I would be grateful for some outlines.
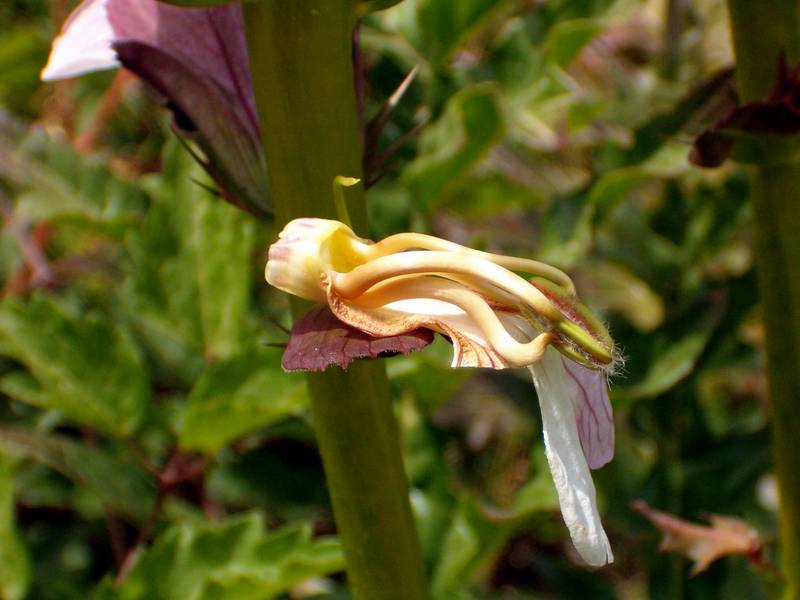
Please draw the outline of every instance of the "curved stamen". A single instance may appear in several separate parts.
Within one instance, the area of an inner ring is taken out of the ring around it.
[[[451,304],[462,310],[478,327],[495,353],[512,366],[527,366],[541,359],[549,344],[556,339],[551,333],[543,332],[528,342],[519,342],[511,336],[494,311],[480,295],[456,284],[431,277],[415,278],[402,277],[378,284],[357,298],[354,302],[361,307],[370,308],[377,308],[396,301],[423,298],[438,300]]]
[[[559,269],[538,261],[517,257],[504,256],[473,249],[439,238],[424,234],[406,232],[390,236],[362,250],[369,260],[382,256],[415,248],[436,251],[456,252],[483,259],[513,271],[522,272],[545,278],[561,286],[570,294],[575,294],[574,284],[567,274]]]
[[[494,302],[497,305],[516,311],[518,310],[519,300],[511,294],[490,283],[467,276],[462,276],[452,273],[440,275],[448,280],[461,284],[467,288],[477,292],[487,300]],[[498,310],[498,306],[492,307]]]
[[[376,258],[345,273],[334,273],[331,279],[332,286],[338,294],[347,299],[354,299],[376,284],[391,277],[425,273],[434,273],[446,276],[450,273],[468,276],[493,285],[517,297],[519,301],[529,306],[541,316],[555,324],[560,322],[565,318],[545,295],[520,276],[494,263],[480,258],[442,251],[409,251]]]

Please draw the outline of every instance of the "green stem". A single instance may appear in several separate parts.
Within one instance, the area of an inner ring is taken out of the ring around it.
[[[800,404],[797,397],[800,386],[800,234],[800,162],[785,162],[780,164],[760,164],[753,167],[751,192],[755,217],[756,255],[766,339],[767,372],[773,411],[773,444],[780,499],[781,560],[786,584],[785,599],[792,600],[800,599],[800,438],[797,434],[797,425],[800,421]],[[791,64],[800,59],[800,4],[795,0],[728,0],[737,64],[737,81],[742,102],[765,97],[773,85],[779,58],[784,52]],[[760,140],[765,162],[769,159],[769,139]]]
[[[355,21],[352,0],[263,0],[243,5],[254,84],[276,218],[279,226],[296,217],[338,217],[331,188],[335,176],[361,177],[361,138],[356,106],[352,60],[352,33]],[[349,583],[354,598],[361,600],[420,600],[427,597],[418,541],[410,507],[408,489],[384,366],[381,361],[363,361],[352,364],[346,372],[336,368],[307,376],[314,422],[338,530],[346,558]],[[363,185],[351,186],[346,194],[347,212],[357,233],[367,235],[367,221]],[[295,314],[303,308],[299,303],[293,305]]]

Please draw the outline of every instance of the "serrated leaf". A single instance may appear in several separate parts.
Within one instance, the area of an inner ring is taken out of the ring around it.
[[[117,588],[109,584],[102,585],[95,596],[95,600],[173,600],[238,600],[275,598],[306,579],[327,575],[342,569],[344,562],[339,543],[333,539],[312,539],[309,525],[291,525],[265,533],[263,519],[258,513],[250,513],[217,522],[202,522],[173,526],[161,535],[150,549],[143,553],[123,585]]]
[[[65,141],[50,136],[41,129],[33,128],[24,136],[12,124],[0,122],[0,176],[17,187],[17,210],[20,215],[35,221],[44,220],[77,220],[114,229],[121,230],[139,220],[146,198],[135,185],[117,179],[101,157],[87,157],[78,153]]]
[[[132,435],[144,418],[150,399],[149,378],[136,346],[125,332],[94,316],[80,318],[67,313],[52,300],[41,296],[35,296],[28,302],[9,299],[0,304],[0,353],[21,363],[28,372],[14,372],[0,379],[0,390],[16,399],[42,408],[56,410],[77,424],[90,426],[114,436],[126,437]]]
[[[307,406],[306,389],[302,377],[286,375],[280,367],[280,350],[258,348],[237,356],[225,362],[208,367],[198,380],[190,394],[180,437],[180,445],[185,448],[213,453],[227,443],[270,424],[302,412]]]
[[[121,301],[130,319],[153,353],[170,374],[185,383],[192,382],[201,369],[204,359],[223,360],[240,351],[248,327],[251,285],[251,259],[255,237],[254,223],[244,214],[216,199],[191,178],[202,177],[198,169],[175,143],[166,150],[164,176],[149,179],[145,184],[155,201],[139,231],[131,236],[128,246],[133,263],[133,271],[123,290]]]
[[[141,522],[149,514],[155,501],[156,487],[154,479],[146,470],[131,462],[99,447],[92,447],[62,436],[41,434],[18,428],[0,428],[0,447],[10,455],[27,458],[44,464],[95,494],[109,507],[125,516]]]
[[[757,531],[743,520],[731,516],[713,515],[709,517],[710,525],[703,525],[687,521],[670,514],[655,510],[642,500],[632,502],[632,508],[641,514],[660,530],[664,536],[658,550],[665,552],[683,552],[694,562],[690,576],[695,576],[707,569],[711,563],[727,555],[741,554],[756,557],[761,551],[763,543]]]

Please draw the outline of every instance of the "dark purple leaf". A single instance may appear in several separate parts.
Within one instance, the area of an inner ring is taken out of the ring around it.
[[[433,331],[420,329],[396,336],[382,337],[373,337],[338,320],[326,306],[313,308],[295,321],[282,361],[283,368],[288,371],[322,371],[335,364],[344,369],[356,358],[374,358],[402,353],[407,354],[425,347],[433,341]]]
[[[701,133],[694,142],[690,160],[693,164],[703,167],[717,167],[726,160],[734,149],[737,139],[748,134],[767,134],[783,136],[790,136],[800,132],[800,64],[789,70],[783,55],[778,66],[778,70],[772,91],[765,99],[739,105],[728,112],[712,126]]]

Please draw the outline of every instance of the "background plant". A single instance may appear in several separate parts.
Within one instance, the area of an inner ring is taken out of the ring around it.
[[[722,1],[698,2],[408,0],[361,22],[358,83],[367,124],[416,65],[416,78],[380,127],[364,128],[371,237],[414,229],[493,251],[541,258],[570,271],[586,301],[604,314],[629,361],[613,387],[618,437],[617,458],[596,476],[617,561],[613,567],[592,574],[573,562],[542,456],[537,409],[525,374],[450,371],[446,342],[386,363],[399,422],[426,571],[436,598],[761,598],[780,588],[774,565],[776,518],[769,500],[771,453],[752,247],[752,217],[744,171],[729,163],[716,170],[698,170],[686,161],[695,134],[722,116],[730,94],[732,57]],[[278,363],[289,320],[286,298],[261,284],[263,253],[276,231],[225,205],[202,185],[211,183],[168,132],[168,118],[139,84],[108,73],[45,87],[36,77],[68,4],[19,0],[0,7],[0,205],[6,223],[0,241],[0,336],[2,411],[0,482],[0,596],[11,598],[157,597],[184,598],[347,597],[341,550],[336,540],[302,376],[283,374]],[[691,580],[684,558],[657,553],[658,532],[628,505],[640,497],[654,507],[695,520],[710,512],[736,515],[758,528],[767,545],[759,564],[741,556],[726,558]]]

